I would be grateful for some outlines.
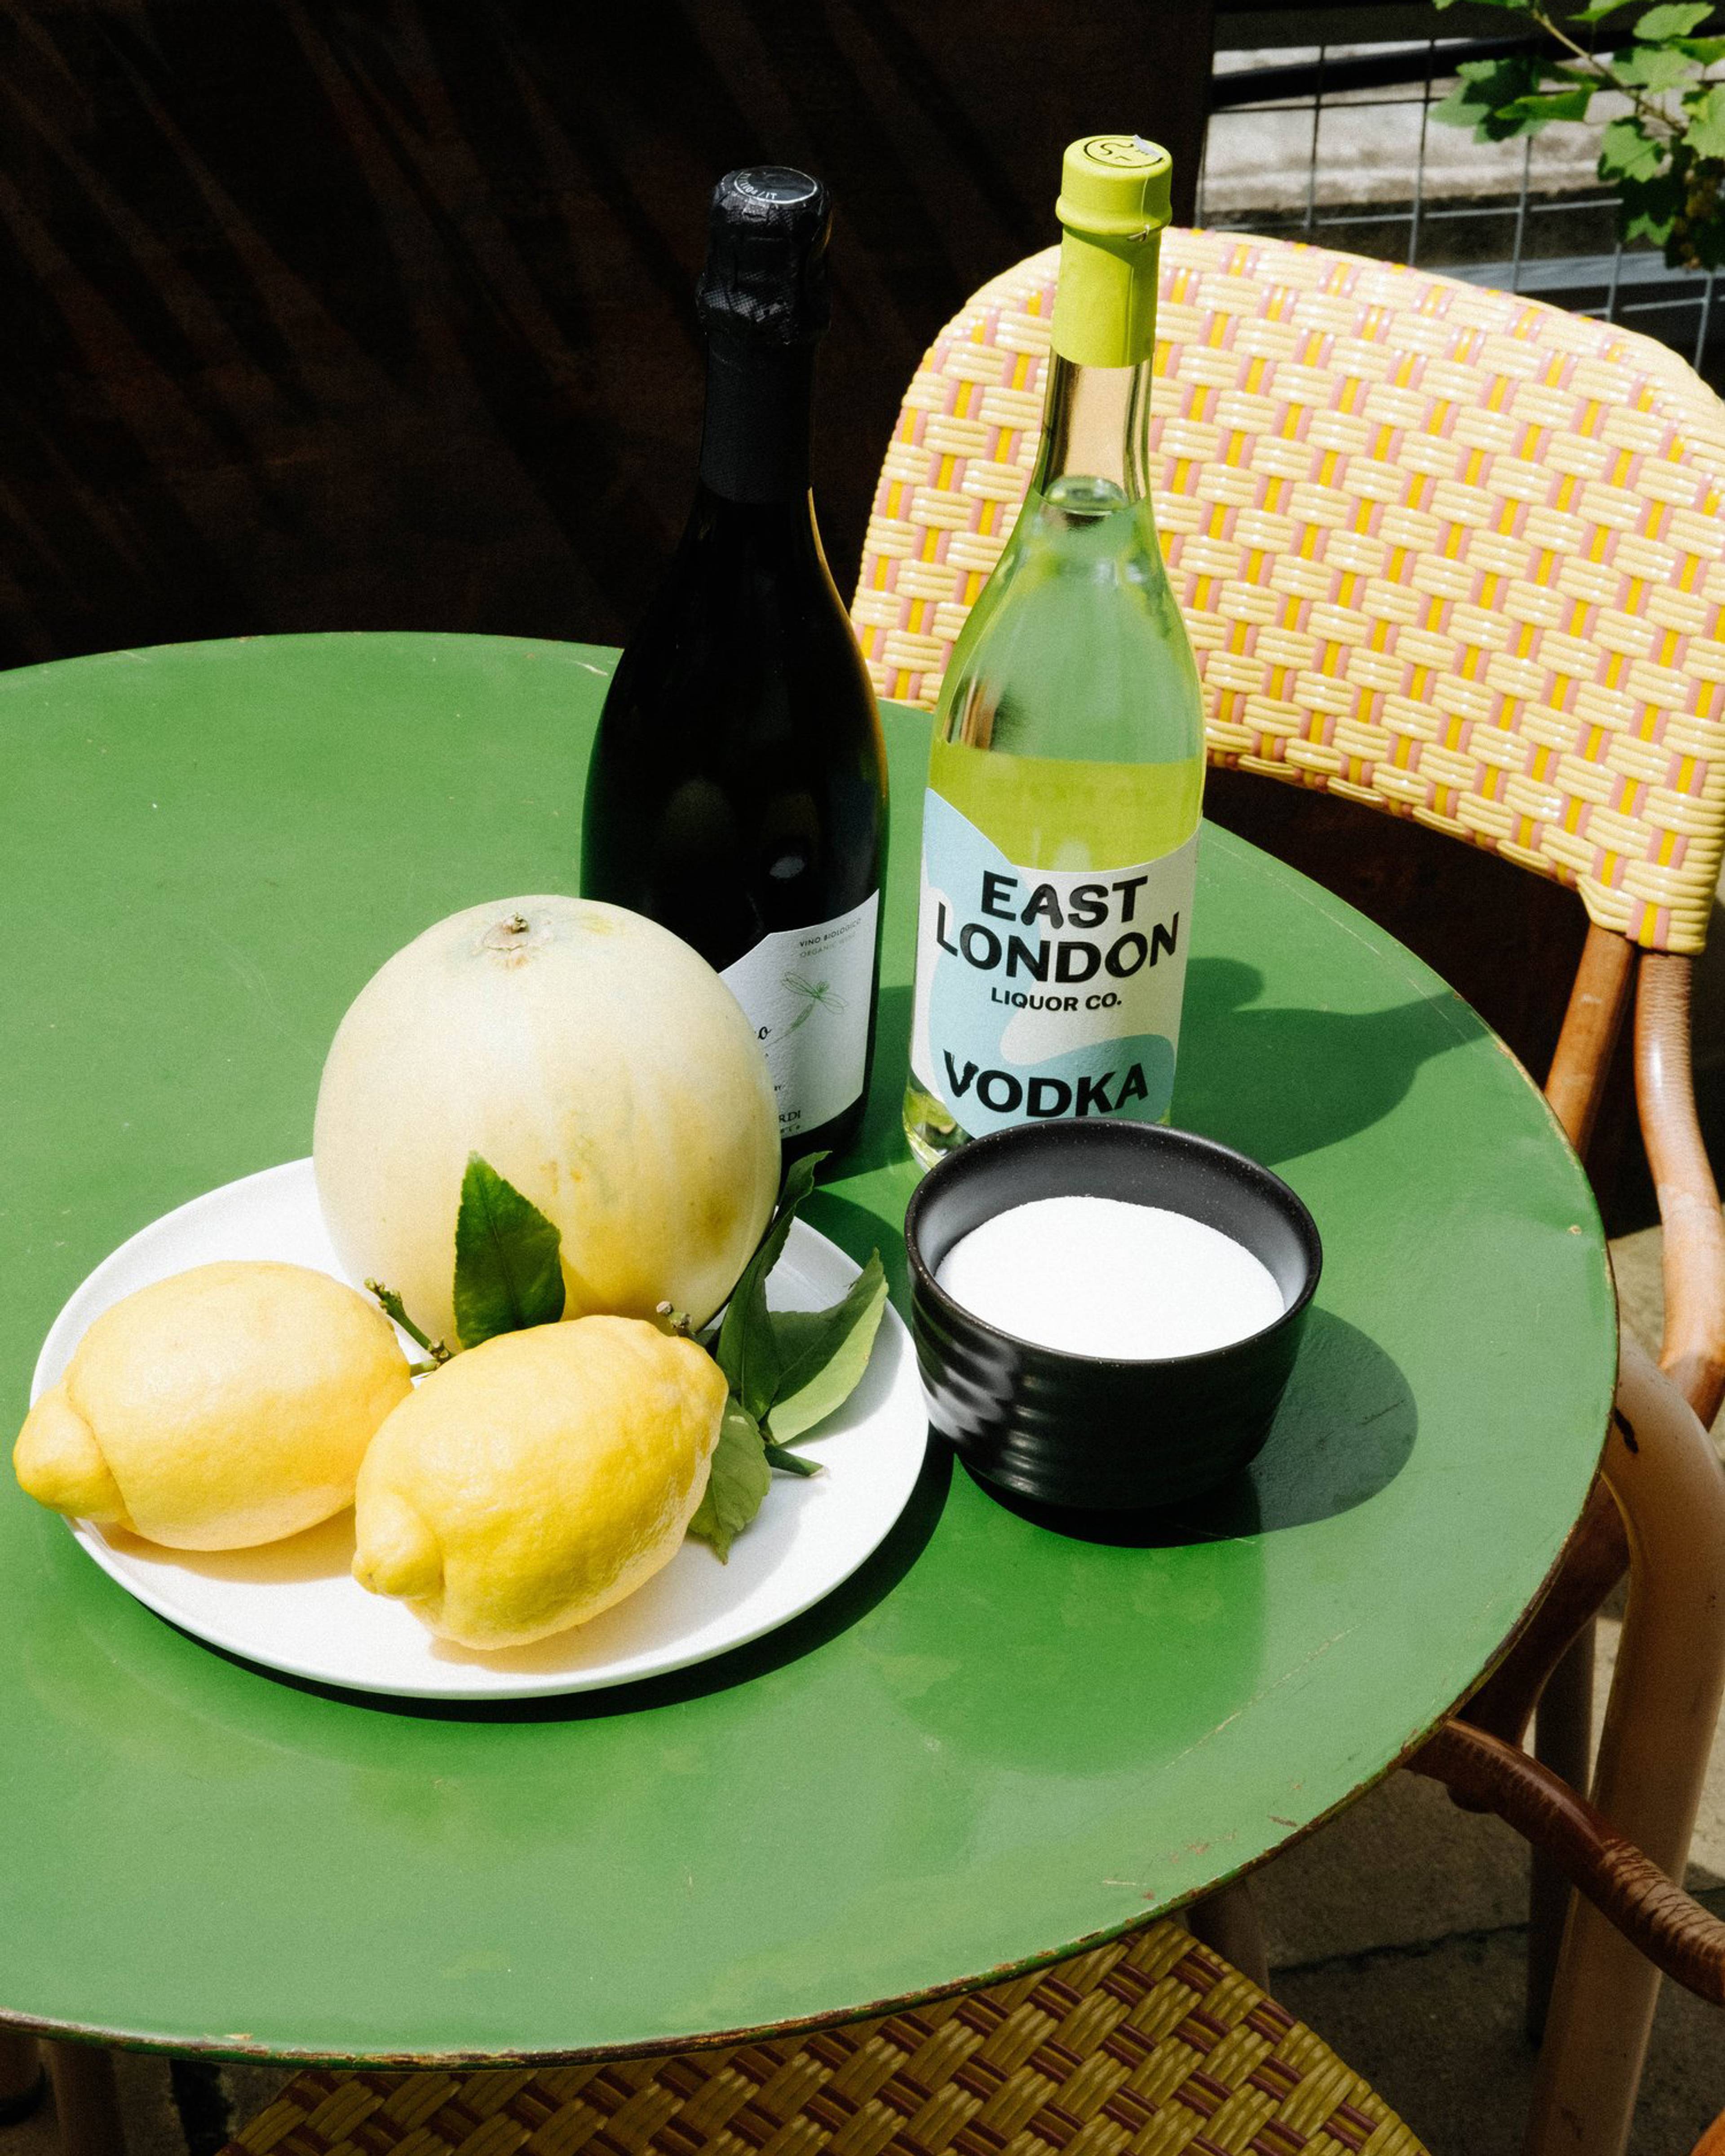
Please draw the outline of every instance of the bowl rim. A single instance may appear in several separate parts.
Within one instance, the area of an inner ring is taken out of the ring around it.
[[[991,1343],[1059,1365],[1116,1373],[1196,1369],[1240,1353],[1301,1321],[1312,1300],[1323,1269],[1323,1245],[1315,1219],[1296,1191],[1270,1168],[1224,1142],[1175,1126],[1112,1119],[1093,1122],[1065,1118],[1045,1123],[1020,1123],[970,1141],[942,1157],[923,1173],[906,1206],[903,1234],[911,1275],[913,1317],[918,1300],[926,1301],[948,1324],[973,1328]],[[972,1172],[987,1174],[988,1156],[1030,1142],[1056,1137],[1080,1144],[1122,1145],[1208,1154],[1230,1173],[1259,1188],[1286,1212],[1308,1255],[1308,1270],[1302,1288],[1279,1316],[1256,1331],[1212,1348],[1168,1357],[1106,1357],[1059,1348],[1008,1332],[958,1301],[940,1286],[921,1248],[920,1227],[930,1190],[951,1164],[972,1164]]]

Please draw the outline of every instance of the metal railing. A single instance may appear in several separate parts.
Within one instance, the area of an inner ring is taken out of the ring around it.
[[[1449,90],[1461,61],[1529,49],[1526,41],[1426,39],[1380,45],[1317,46],[1307,57],[1264,66],[1245,54],[1220,54],[1212,87],[1212,119],[1198,194],[1198,221],[1212,228],[1312,238],[1550,301],[1577,312],[1642,329],[1684,354],[1699,371],[1725,378],[1725,352],[1708,353],[1715,326],[1716,273],[1669,270],[1656,249],[1625,247],[1616,234],[1616,196],[1580,177],[1592,147],[1553,146],[1554,134],[1577,146],[1596,146],[1596,135],[1568,127],[1515,145],[1520,169],[1485,192],[1468,192],[1465,133],[1431,121],[1431,105]],[[1291,170],[1286,159],[1257,183],[1264,201],[1252,202],[1253,177],[1218,172],[1225,130],[1245,116],[1309,116],[1302,167]],[[1373,167],[1366,187],[1359,162],[1348,152],[1382,126],[1366,115],[1404,114],[1404,147]],[[1445,155],[1434,161],[1436,137],[1446,138]],[[1478,259],[1481,244],[1499,252]]]

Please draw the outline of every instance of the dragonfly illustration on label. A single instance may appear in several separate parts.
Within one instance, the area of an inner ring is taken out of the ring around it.
[[[847,913],[825,921],[766,936],[721,973],[754,1027],[773,1076],[782,1138],[816,1129],[847,1109],[862,1091],[867,1057],[870,1006],[879,897],[877,891]]]

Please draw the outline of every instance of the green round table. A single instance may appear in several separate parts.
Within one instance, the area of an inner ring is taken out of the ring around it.
[[[175,2051],[359,2061],[453,2062],[601,2053],[847,2014],[1044,1960],[1174,1907],[1261,1858],[1384,1774],[1481,1675],[1553,1564],[1597,1466],[1614,1380],[1615,1319],[1599,1225],[1583,1174],[1526,1075],[1444,983],[1356,912],[1214,828],[1205,834],[1174,1117],[1276,1166],[1313,1209],[1327,1246],[1322,1286],[1288,1399],[1249,1485],[1138,1547],[1071,1540],[994,1502],[936,1446],[910,1512],[865,1571],[802,1621],[719,1662],[610,1694],[465,1711],[317,1691],[223,1659],[135,1604],[5,1476],[0,1497],[0,2016]],[[194,1194],[307,1150],[320,1066],[339,1015],[377,965],[435,918],[487,898],[574,887],[584,757],[613,654],[577,646],[451,636],[326,634],[126,652],[0,675],[6,1022],[0,1032],[0,1381],[15,1429],[39,1342],[69,1291],[121,1239]],[[895,1259],[912,1174],[899,1131],[926,721],[889,709],[894,808],[880,1050],[865,1135],[809,1218],[858,1255],[878,1242]]]

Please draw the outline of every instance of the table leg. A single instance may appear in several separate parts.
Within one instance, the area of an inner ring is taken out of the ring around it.
[[[0,2128],[18,2123],[34,2112],[44,2089],[44,2071],[35,2038],[22,2032],[0,2030]]]
[[[1268,1989],[1267,1958],[1263,1934],[1248,1880],[1239,1879],[1189,1905],[1183,1914],[1192,1935],[1232,1964],[1261,1989]]]
[[[1590,1780],[1595,1627],[1589,1620],[1554,1668],[1538,1705],[1534,1736],[1534,1755],[1584,1796]],[[1542,2041],[1558,1953],[1573,1892],[1567,1877],[1549,1857],[1537,1849],[1532,1854],[1529,1940],[1525,2010],[1526,2032],[1535,2045]]]
[[[111,2053],[103,2047],[45,2041],[43,2045],[53,2082],[59,2123],[61,2156],[125,2156],[126,2139]]]

